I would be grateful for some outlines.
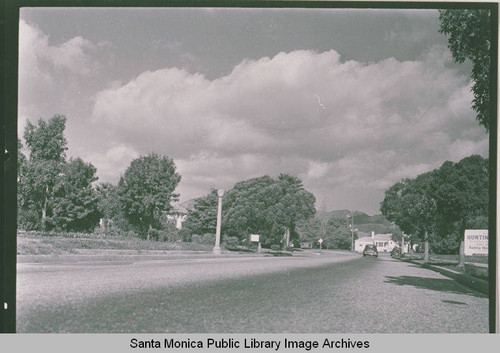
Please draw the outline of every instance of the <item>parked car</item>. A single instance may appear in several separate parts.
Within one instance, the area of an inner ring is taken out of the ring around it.
[[[394,258],[399,258],[401,255],[401,251],[399,247],[394,247],[392,251],[391,252],[391,256]]]
[[[376,246],[374,245],[366,245],[363,252],[363,256],[373,256],[378,257],[378,251]]]

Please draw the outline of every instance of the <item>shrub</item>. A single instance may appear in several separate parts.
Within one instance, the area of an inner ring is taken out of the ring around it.
[[[195,235],[197,234],[192,235],[192,241],[193,243],[204,244],[214,244],[215,242],[215,235],[213,234],[207,234],[209,233],[202,235]]]
[[[211,234],[207,233],[203,235],[203,244],[215,244],[215,238],[216,238],[215,234]]]
[[[178,235],[180,239],[184,242],[191,242],[192,240],[192,233],[190,229],[186,228],[183,228],[178,231]]]
[[[158,240],[165,237],[165,232],[163,232],[159,230],[152,228],[150,228],[147,233],[150,239]]]
[[[276,251],[280,251],[281,249],[279,245],[275,244],[271,245],[271,250]]]
[[[226,239],[225,237],[224,243],[226,248],[234,248],[238,246],[239,244],[238,238],[236,237],[227,237]]]

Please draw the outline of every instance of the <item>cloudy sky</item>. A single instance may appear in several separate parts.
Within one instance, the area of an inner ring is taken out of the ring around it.
[[[26,122],[61,114],[67,117],[68,156],[79,156],[97,167],[99,181],[116,183],[132,159],[153,151],[173,158],[182,178],[177,190],[183,201],[207,194],[211,187],[230,188],[239,181],[258,176],[290,173],[299,176],[307,189],[316,195],[318,209],[354,209],[376,215],[386,189],[402,178],[412,177],[440,166],[446,160],[457,161],[471,154],[488,155],[488,137],[470,109],[471,95],[469,78],[470,64],[455,65],[447,46],[447,38],[439,33],[438,10],[197,9],[26,9],[21,10],[19,76],[19,133],[21,137]]]

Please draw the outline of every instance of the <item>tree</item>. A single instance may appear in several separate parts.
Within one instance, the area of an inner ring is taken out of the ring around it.
[[[440,216],[441,224],[438,225],[442,237],[451,233],[455,234],[456,242],[460,244],[460,266],[463,266],[464,259],[463,252],[463,239],[465,230],[469,229],[481,224],[487,224],[489,205],[489,184],[488,159],[485,159],[478,155],[473,155],[463,159],[457,163],[446,162],[435,172],[436,183],[435,194],[437,210]]]
[[[67,142],[63,134],[65,127],[66,117],[57,115],[47,121],[40,119],[36,125],[28,122],[25,130],[24,137],[29,153],[27,160],[23,162],[19,177],[19,184],[18,188],[19,194],[20,222],[20,226],[27,229],[37,229],[46,230],[47,226],[47,219],[51,216],[52,212],[51,204],[54,196],[54,188],[57,183],[65,163],[65,152],[67,149]]]
[[[491,14],[490,10],[480,9],[451,9],[449,10],[440,10],[440,27],[439,32],[449,35],[448,46],[456,62],[462,63],[467,59],[471,60],[473,66],[471,78],[474,83],[472,89],[474,96],[472,108],[477,112],[476,120],[489,131],[490,105],[490,94],[489,90],[490,78],[490,63],[491,59],[490,55],[491,43]]]
[[[81,158],[72,158],[63,167],[57,183],[54,187],[54,197],[52,203],[52,213],[51,222],[57,230],[85,232],[89,232],[95,229],[99,222],[98,195],[91,184],[98,179],[96,175],[96,169],[92,164],[84,162]]]
[[[435,227],[437,214],[436,213],[436,202],[432,191],[433,175],[431,171],[420,175],[409,183],[408,187],[403,194],[403,203],[407,216],[420,237],[424,240],[425,246],[424,261],[427,262],[429,257],[429,234],[435,231]]]
[[[222,235],[229,237],[236,237],[240,240],[246,239],[248,235],[253,233],[261,235],[261,242],[265,245],[285,243],[287,238],[292,241],[298,239],[297,224],[314,216],[315,212],[314,204],[315,200],[314,195],[304,189],[301,181],[297,177],[282,173],[276,180],[267,175],[239,182],[230,190],[224,194],[222,205]],[[212,190],[209,194],[204,197],[197,199],[193,210],[189,214],[183,226],[196,233],[214,233],[216,224],[217,200],[216,190]]]
[[[238,183],[225,196],[223,203],[223,233],[240,238],[240,239],[252,233],[260,234],[262,238],[261,242],[265,245],[278,244],[285,244],[286,240],[298,240],[298,234],[295,227],[299,221],[311,218],[315,213],[315,196],[303,188],[302,183],[297,177],[282,173],[276,180],[268,176],[251,179]]]
[[[216,231],[217,211],[218,199],[217,190],[213,189],[208,195],[196,199],[193,210],[190,210],[186,219],[183,224],[183,228],[189,229],[194,234],[200,235],[209,233],[214,235]]]
[[[268,176],[264,176],[257,178],[250,179],[238,183],[224,195],[223,202],[222,229],[222,233],[239,238],[240,240],[245,239],[248,235],[253,233],[261,235],[261,241],[263,244],[280,243],[276,238],[279,234],[283,236],[285,228],[280,225],[279,220],[283,217],[281,210],[276,205],[281,195],[281,190],[274,179]]]
[[[384,200],[381,204],[381,212],[386,216],[388,220],[393,221],[402,231],[410,236],[410,245],[417,239],[423,239],[425,243],[425,261],[428,261],[429,245],[429,235],[434,229],[436,214],[436,210],[435,201],[431,192],[431,187],[433,179],[432,173],[424,173],[413,179],[405,179],[395,184],[386,191]]]
[[[297,221],[296,230],[299,236],[299,241],[304,242],[314,243],[321,239],[326,239],[326,224],[322,220],[317,217],[310,217],[312,218],[302,220],[298,222]]]
[[[23,146],[21,141],[22,140],[18,139],[18,145],[17,170],[18,180],[24,167],[27,161],[27,159],[23,152],[22,151]]]
[[[337,249],[350,250],[352,245],[352,241],[353,235],[350,228],[348,218],[343,216],[334,214],[328,221],[326,234],[323,240],[326,242],[327,247]]]
[[[67,149],[67,141],[64,134],[66,119],[63,115],[56,115],[47,121],[43,119],[39,119],[38,124],[35,125],[28,121],[24,134],[24,138],[29,151],[29,156],[30,160],[46,160],[64,162],[66,157],[65,152]]]
[[[101,219],[103,219],[105,228],[111,227],[111,225],[123,230],[129,230],[130,226],[126,220],[121,207],[120,198],[118,191],[118,187],[116,185],[106,182],[107,183],[102,183],[96,186],[95,190],[96,190],[99,214]]]
[[[419,237],[436,245],[436,249],[442,252],[449,252],[458,250],[456,245],[461,244],[461,261],[459,265],[463,265],[463,239],[465,229],[487,225],[489,197],[488,172],[488,161],[477,154],[463,159],[457,163],[446,161],[440,168],[420,175],[413,179],[406,179],[395,184],[386,191],[384,200],[381,204],[381,211],[390,220],[399,226],[402,231],[415,237]],[[426,244],[426,258],[428,255],[428,244]]]
[[[161,156],[155,153],[152,153],[146,156],[142,156],[132,161],[130,165],[120,179],[118,186],[118,192],[120,196],[120,203],[125,216],[129,223],[143,236],[147,234],[149,240],[149,235],[148,230],[152,228],[161,228],[161,218],[172,209],[171,202],[178,200],[178,194],[174,192],[182,177],[176,171],[176,167],[173,161],[166,156]]]

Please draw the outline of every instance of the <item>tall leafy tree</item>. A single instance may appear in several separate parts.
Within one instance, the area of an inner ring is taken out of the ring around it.
[[[66,121],[66,117],[61,115],[57,115],[47,120],[39,119],[36,125],[28,121],[24,133],[24,138],[29,151],[29,156],[30,160],[46,160],[62,162],[65,161],[67,146],[67,141],[64,135]]]
[[[429,237],[435,230],[437,216],[436,211],[436,201],[432,192],[433,180],[433,173],[429,172],[420,175],[409,183],[407,188],[403,194],[403,203],[406,214],[412,224],[414,229],[420,237],[424,240],[425,248],[424,261],[428,261],[429,255]]]
[[[288,235],[291,242],[298,239],[296,228],[298,222],[312,218],[315,213],[315,198],[313,194],[304,189],[301,181],[297,177],[282,173],[276,180],[268,176],[264,176],[243,181],[238,183],[225,195],[223,205],[223,233],[232,236],[243,238],[252,233],[261,234],[263,245],[280,244]]]
[[[98,196],[92,185],[92,183],[98,179],[96,175],[96,169],[92,164],[84,162],[81,158],[72,158],[66,163],[62,169],[57,183],[54,188],[54,198],[52,204],[52,216],[51,221],[54,227],[59,230],[87,232],[92,231],[99,223]]]
[[[282,216],[282,212],[276,205],[282,195],[281,190],[274,179],[268,176],[256,178],[250,179],[238,183],[224,195],[223,206],[222,233],[227,235],[237,237],[242,240],[252,233],[261,234],[263,243],[276,243],[277,234],[283,235],[286,228],[278,223]]]
[[[473,65],[471,74],[471,78],[474,83],[472,89],[474,96],[472,107],[477,113],[477,121],[489,131],[490,105],[490,94],[489,90],[490,74],[490,64],[491,58],[490,54],[491,44],[491,14],[490,10],[482,9],[450,9],[448,10],[440,10],[440,27],[439,31],[449,36],[448,45],[456,62],[462,63],[467,59],[471,61]]]
[[[488,173],[488,161],[477,154],[463,159],[457,163],[447,161],[439,168],[430,172],[422,174],[413,179],[406,179],[393,185],[386,191],[384,200],[381,204],[381,211],[390,220],[396,223],[404,233],[436,243],[441,251],[457,250],[456,245],[462,243],[465,229],[487,225],[489,196]],[[463,264],[463,252],[460,263]]]
[[[281,173],[278,178],[278,183],[281,188],[282,196],[279,203],[281,208],[285,210],[283,222],[285,227],[285,232],[287,240],[298,240],[298,234],[296,230],[296,225],[299,220],[308,219],[314,216],[316,212],[315,206],[315,198],[313,194],[305,190],[301,181],[298,177],[288,174]]]
[[[52,210],[51,206],[54,196],[54,189],[57,183],[65,163],[65,152],[67,149],[67,142],[64,133],[66,118],[63,116],[57,115],[47,120],[40,119],[35,125],[28,121],[24,134],[24,137],[29,154],[20,171],[19,184],[19,201],[21,228],[47,230],[47,220],[52,216]]]
[[[489,184],[488,159],[485,159],[478,155],[473,155],[458,162],[459,163],[445,162],[435,173],[436,185],[435,194],[437,211],[440,216],[441,224],[437,225],[441,228],[441,235],[445,235],[452,232],[460,245],[461,261],[460,265],[463,266],[463,244],[464,230],[476,227],[481,224],[487,224],[489,205]]]
[[[182,177],[176,171],[176,167],[173,161],[166,156],[161,156],[155,153],[152,153],[146,156],[142,156],[132,161],[130,165],[120,179],[118,186],[121,206],[125,216],[130,224],[138,230],[142,236],[149,235],[148,228],[161,228],[161,218],[172,209],[171,202],[178,200],[179,195],[174,192]]]

